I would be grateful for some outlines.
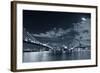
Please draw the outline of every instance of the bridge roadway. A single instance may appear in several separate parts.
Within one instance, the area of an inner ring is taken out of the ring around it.
[[[46,49],[50,50],[55,53],[55,52],[59,51],[60,52],[71,52],[73,49],[72,48],[70,49],[67,48],[66,50],[63,46],[63,49],[57,49],[59,50],[52,48],[54,47],[49,46],[49,45],[38,42],[33,41],[35,42],[31,41],[32,42],[28,41],[22,41],[25,43],[30,44],[34,45],[33,44],[41,47],[48,48]]]
[[[33,42],[27,41],[22,41],[25,43],[34,45],[32,44],[34,44],[38,46],[44,47],[50,49],[54,49],[52,47],[46,44],[40,43],[41,42],[37,42],[33,41],[35,42],[31,41]]]

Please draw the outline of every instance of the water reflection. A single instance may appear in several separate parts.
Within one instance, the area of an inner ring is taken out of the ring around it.
[[[90,51],[75,51],[71,53],[54,53],[56,54],[49,52],[51,51],[43,51],[45,52],[41,51],[43,52],[24,52],[23,55],[23,62],[36,62],[49,61],[54,61],[67,60],[77,60],[88,59],[92,58],[90,56]]]

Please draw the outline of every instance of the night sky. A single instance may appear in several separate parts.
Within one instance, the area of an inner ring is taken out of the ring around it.
[[[58,12],[44,11],[39,11],[27,10],[23,10],[23,25],[25,29],[26,27],[26,30],[32,33],[43,33],[47,31],[51,30],[55,28],[57,29],[58,28],[67,29],[72,27],[73,26],[72,23],[75,23],[80,22],[82,17],[86,18],[90,18],[90,14],[88,13],[73,13],[69,12],[71,13],[67,12]]]

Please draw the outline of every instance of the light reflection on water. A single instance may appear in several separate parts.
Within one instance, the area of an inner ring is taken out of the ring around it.
[[[67,60],[76,60],[89,59],[91,58],[90,51],[76,51],[69,54],[67,53],[57,53],[55,54],[48,51],[43,51],[45,52],[41,51],[43,52],[24,52],[23,55],[23,62],[36,62],[49,61],[54,61]]]

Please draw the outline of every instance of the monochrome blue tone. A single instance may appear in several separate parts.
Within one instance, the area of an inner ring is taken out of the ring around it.
[[[91,59],[91,14],[87,13],[80,13],[64,12],[60,12],[42,11],[37,11],[27,10],[23,10],[23,62],[40,62],[51,61],[74,60],[82,60]]]

